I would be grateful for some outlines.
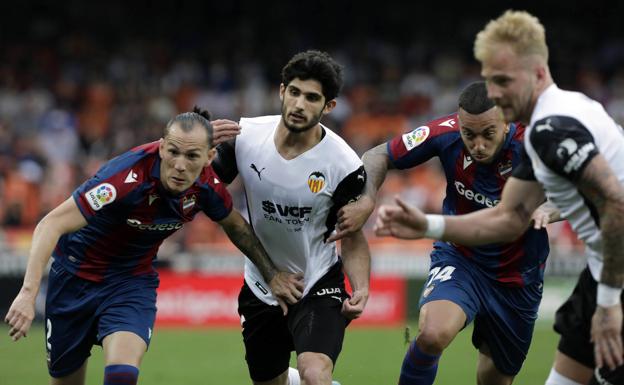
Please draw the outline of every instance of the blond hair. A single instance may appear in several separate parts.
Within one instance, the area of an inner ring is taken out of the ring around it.
[[[482,31],[477,34],[474,45],[474,55],[477,60],[482,62],[493,53],[496,45],[501,43],[509,46],[517,56],[527,56],[534,55],[548,62],[548,49],[545,39],[545,30],[538,18],[525,11],[519,11],[507,10],[505,13],[496,19],[489,22]]]

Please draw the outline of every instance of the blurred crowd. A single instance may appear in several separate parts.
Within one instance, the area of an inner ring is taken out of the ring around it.
[[[394,26],[394,35],[362,36],[360,30],[344,35],[333,45],[324,33],[317,42],[305,34],[286,33],[270,46],[264,46],[256,40],[267,38],[266,34],[256,33],[254,28],[263,28],[254,21],[253,12],[247,12],[236,26],[231,26],[227,34],[202,42],[197,33],[187,40],[159,38],[157,29],[154,38],[132,35],[121,38],[131,27],[104,40],[82,28],[72,31],[63,30],[57,19],[34,15],[23,38],[2,42],[0,56],[0,221],[9,241],[32,228],[42,216],[70,195],[74,188],[95,172],[103,162],[139,144],[159,139],[166,122],[178,113],[191,110],[195,105],[208,109],[215,118],[231,118],[279,113],[279,71],[287,59],[300,49],[317,48],[328,50],[345,68],[346,82],[336,108],[323,122],[346,139],[358,154],[401,133],[456,110],[458,95],[463,86],[479,78],[479,67],[470,56],[472,31],[481,27],[480,19],[471,19],[457,26],[463,37],[430,34],[420,39],[396,39],[402,28]],[[600,101],[620,123],[624,122],[624,70],[616,69],[624,56],[624,44],[615,38],[599,48],[599,55],[575,53],[580,63],[574,67],[552,65],[560,70],[562,87],[581,91]],[[439,211],[446,183],[435,160],[408,172],[389,174],[382,192],[382,202],[398,193],[430,212]],[[196,249],[227,244],[221,232],[206,219],[202,218],[185,228],[177,238],[179,248]],[[574,48],[574,44],[562,48],[557,41],[551,45],[553,61],[560,60]],[[556,238],[561,243],[575,243],[565,225],[559,225]],[[437,44],[436,36],[456,42],[443,49]],[[242,202],[240,188],[235,183],[230,189],[238,202]],[[238,11],[221,4],[221,13]],[[566,26],[554,26],[555,36]]]

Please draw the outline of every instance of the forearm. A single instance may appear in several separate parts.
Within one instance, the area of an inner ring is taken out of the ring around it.
[[[602,237],[603,267],[600,282],[609,286],[618,288],[624,286],[624,189],[609,165],[601,154],[594,156],[582,172],[577,186],[581,194],[593,204],[599,214],[600,220],[599,225]]]
[[[624,287],[624,203],[607,205],[600,221],[600,225],[602,234],[604,264],[600,281],[605,284],[612,287]]]
[[[86,220],[78,208],[73,198],[70,197],[45,216],[37,225],[33,234],[30,252],[22,290],[36,295],[39,289],[41,278],[53,251],[60,237],[64,234],[78,230],[87,224]]]
[[[370,278],[370,271],[371,259],[368,244],[361,230],[341,239],[341,251],[343,260],[344,270],[354,291],[359,290],[368,293]]]
[[[444,234],[442,240],[451,242],[467,246],[473,246],[494,243],[502,243],[511,242],[518,238],[528,227],[530,217],[530,213],[518,207],[517,212],[511,212],[495,207],[473,212],[465,215],[455,216],[444,216],[445,222]]]
[[[367,182],[362,196],[368,198],[375,202],[377,193],[384,181],[388,170],[392,168],[392,166],[386,148],[386,143],[384,143],[366,151],[362,158],[367,175]]]
[[[224,231],[232,242],[246,257],[250,259],[259,270],[266,282],[270,282],[277,272],[275,266],[249,224],[242,219],[237,223],[223,226]]]
[[[30,293],[33,297],[36,296],[39,290],[42,277],[55,246],[60,238],[61,234],[55,230],[54,226],[50,226],[45,218],[36,226],[33,237],[22,288],[24,292]]]

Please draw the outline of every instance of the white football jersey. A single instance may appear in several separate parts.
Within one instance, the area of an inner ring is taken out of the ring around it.
[[[616,124],[599,103],[580,93],[561,90],[554,83],[544,91],[539,97],[532,115],[530,124],[525,135],[525,148],[530,159],[535,179],[544,187],[547,198],[559,208],[563,217],[567,219],[579,238],[585,243],[589,267],[594,278],[599,282],[603,264],[600,220],[596,208],[577,189],[575,183],[584,168],[595,155],[599,153],[605,158],[620,181],[624,184],[624,135],[620,126]]]
[[[325,243],[326,238],[334,231],[338,209],[361,194],[365,181],[365,173],[361,160],[342,138],[324,126],[324,135],[317,145],[293,159],[286,160],[277,151],[274,138],[281,115],[240,119],[241,133],[236,139],[235,146],[236,167],[245,187],[250,224],[279,271],[303,272],[305,284],[304,296],[310,289],[338,260],[335,242]],[[267,304],[275,305],[277,302],[256,266],[246,257],[245,266],[245,280],[256,296]]]

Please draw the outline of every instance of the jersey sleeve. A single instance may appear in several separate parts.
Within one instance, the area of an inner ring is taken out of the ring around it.
[[[207,183],[203,184],[202,189],[202,211],[212,220],[217,222],[227,217],[232,210],[232,199],[230,194],[226,188],[226,184],[222,182],[213,169],[209,168],[207,171]]]
[[[512,176],[522,180],[529,181],[536,181],[536,177],[535,177],[533,168],[529,157],[523,147],[520,157],[520,161],[518,165],[514,170]]]
[[[229,184],[235,179],[238,174],[235,152],[235,141],[225,142],[220,144],[216,147],[217,155],[212,163],[212,167],[220,180],[228,184]]]
[[[573,182],[577,181],[584,169],[598,152],[593,136],[583,124],[574,118],[563,116],[552,116],[535,122],[529,137],[532,146],[542,162],[554,172]]]
[[[425,125],[417,128],[411,131],[395,137],[387,143],[387,149],[390,160],[396,169],[404,169],[413,167],[425,162],[437,154],[436,141],[430,138],[431,130],[429,126]]]
[[[338,184],[332,197],[333,204],[329,212],[326,222],[327,229],[324,235],[324,239],[326,240],[334,229],[337,221],[337,213],[340,208],[349,203],[357,200],[361,195],[366,183],[366,172],[362,164],[358,169],[350,173]]]
[[[104,164],[96,174],[81,185],[72,193],[72,195],[78,207],[85,218],[89,223],[94,216],[110,210],[115,210],[121,203],[123,199],[132,189],[136,185],[128,181],[136,181],[137,174],[131,167],[127,167],[127,163],[128,153],[113,159]]]

